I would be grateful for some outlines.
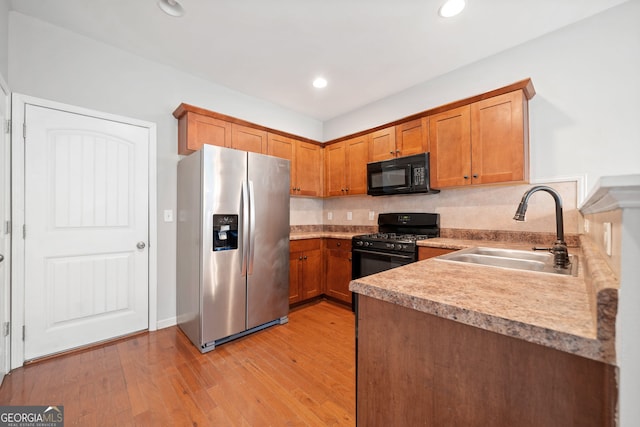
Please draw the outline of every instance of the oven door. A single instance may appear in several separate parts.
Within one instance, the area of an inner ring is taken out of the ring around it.
[[[381,252],[370,250],[352,248],[352,279],[356,279],[373,274],[391,269],[417,261],[417,254],[398,254]],[[357,294],[352,292],[352,311],[357,312]]]
[[[373,274],[411,263],[416,261],[416,254],[399,254],[382,252],[363,249],[354,249],[352,251],[352,279],[355,279]]]

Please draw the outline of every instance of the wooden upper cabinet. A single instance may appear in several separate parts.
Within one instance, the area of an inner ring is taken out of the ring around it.
[[[492,97],[430,116],[429,121],[429,140],[431,156],[431,187],[436,188],[481,184],[511,182],[523,182],[528,180],[529,145],[528,140],[528,113],[527,102],[522,91],[518,90]]]
[[[264,154],[267,154],[267,132],[262,130],[241,125],[233,123],[231,127],[232,138],[231,139],[231,148],[246,151]]]
[[[350,195],[361,194],[366,194],[367,190],[367,184],[366,165],[368,160],[369,146],[369,138],[365,135],[344,141],[345,145],[345,153],[346,193]]]
[[[294,190],[296,179],[295,173],[296,171],[294,163],[295,153],[295,141],[291,138],[272,133],[269,132],[267,140],[267,154],[273,156],[286,159],[290,161],[290,194],[294,194]]]
[[[291,194],[307,196],[322,197],[323,157],[323,150],[321,146],[301,141],[296,141],[295,150],[295,158],[294,162],[296,170],[296,192]]]
[[[376,131],[369,134],[369,162],[379,161],[393,158],[397,156],[396,149],[396,138],[395,127],[393,126]]]
[[[184,155],[189,154],[201,148],[204,144],[208,144],[226,147],[231,147],[231,123],[218,119],[188,111],[178,119],[178,154]]]
[[[428,136],[428,117],[424,117],[395,126],[396,138],[396,149],[397,157],[409,156],[410,155],[422,153],[429,151]]]
[[[346,161],[345,140],[325,147],[325,196],[338,196],[345,195],[346,182],[345,169]]]
[[[367,188],[366,165],[369,153],[368,140],[367,135],[357,137],[329,145],[324,149],[325,153],[325,196],[338,196],[345,195],[366,194]]]
[[[521,91],[516,91],[471,104],[472,180],[473,184],[484,184],[502,182],[514,182],[528,180],[529,151],[527,118],[528,114],[528,105]]]
[[[437,188],[466,185],[471,183],[470,177],[471,163],[470,106],[466,105],[431,116],[429,120],[430,164],[430,184],[433,188]]]
[[[322,154],[321,147],[316,145],[307,143],[288,137],[272,133],[268,133],[267,154],[287,159],[291,161],[291,165],[290,194],[295,195],[318,196],[322,196]]]

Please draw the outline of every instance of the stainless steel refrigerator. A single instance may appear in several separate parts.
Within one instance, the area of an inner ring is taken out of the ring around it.
[[[212,350],[217,345],[276,324],[286,323],[288,318],[289,262],[289,200],[290,162],[285,159],[214,146],[205,145],[202,149],[180,160],[178,164],[177,265],[177,314],[179,327],[203,353]]]

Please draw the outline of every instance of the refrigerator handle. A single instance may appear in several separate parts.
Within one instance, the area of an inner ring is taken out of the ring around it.
[[[250,240],[248,256],[248,273],[249,275],[253,274],[253,266],[255,247],[255,226],[256,222],[255,205],[255,199],[253,182],[249,179],[249,208],[250,212],[249,219],[250,223],[249,228],[249,238]]]
[[[242,245],[241,268],[241,275],[244,276],[247,274],[247,264],[249,248],[249,194],[247,181],[243,179],[242,186],[242,231],[241,229],[242,237]]]

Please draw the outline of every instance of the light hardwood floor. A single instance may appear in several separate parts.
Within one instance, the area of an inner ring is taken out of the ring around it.
[[[290,312],[288,324],[275,326],[221,346],[206,354],[201,354],[176,327],[143,334],[99,347],[46,360],[13,371],[6,377],[0,390],[0,405],[64,405],[65,425],[98,426],[188,426],[355,426],[355,361],[354,316],[348,309],[324,301]]]

